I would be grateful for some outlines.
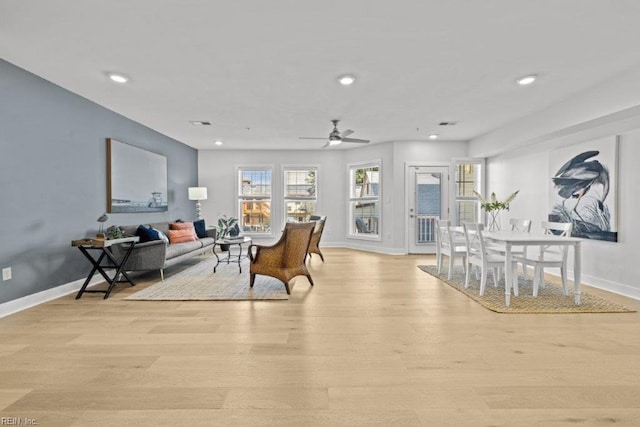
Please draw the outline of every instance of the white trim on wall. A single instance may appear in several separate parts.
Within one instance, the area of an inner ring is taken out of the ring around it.
[[[87,278],[83,278],[75,281],[52,288],[0,304],[0,318],[7,316],[64,296],[69,294],[78,292]],[[93,278],[88,285],[92,286],[101,282],[105,282],[103,278],[98,276]]]

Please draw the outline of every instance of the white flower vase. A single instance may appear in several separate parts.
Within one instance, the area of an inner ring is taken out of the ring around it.
[[[500,216],[500,210],[495,210],[487,212],[489,213],[488,218],[487,230],[490,231],[500,231],[501,229]]]

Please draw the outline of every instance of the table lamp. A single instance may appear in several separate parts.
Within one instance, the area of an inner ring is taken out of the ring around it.
[[[96,220],[100,223],[98,233],[96,237],[99,239],[103,239],[105,238],[104,229],[104,224],[108,219],[108,217],[106,213],[104,213]]]
[[[201,207],[200,200],[207,200],[207,187],[188,187],[188,196],[189,200],[196,200],[196,220],[201,220]]]

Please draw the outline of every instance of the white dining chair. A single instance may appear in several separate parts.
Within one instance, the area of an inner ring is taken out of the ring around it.
[[[467,251],[466,263],[465,288],[468,288],[472,267],[475,266],[481,269],[480,288],[479,295],[483,296],[485,292],[487,279],[489,270],[493,272],[494,286],[497,287],[499,279],[499,271],[505,264],[505,257],[488,249],[483,233],[484,229],[484,225],[480,223],[464,223],[463,225]],[[517,264],[513,261],[512,266],[514,273],[514,282],[513,284],[514,294],[518,296],[518,289],[517,276],[515,269]],[[509,284],[505,282],[505,286],[509,286]]]
[[[509,221],[512,231],[526,233],[530,233],[531,228],[532,224],[532,220],[515,218],[510,218]],[[515,247],[515,251],[511,252],[516,255],[526,256],[527,250],[526,246]],[[528,274],[527,266],[523,264],[522,266],[523,278],[527,280]]]
[[[447,279],[452,280],[453,266],[457,257],[462,259],[463,268],[465,268],[466,264],[465,260],[467,251],[466,250],[464,237],[459,237],[454,234],[451,229],[451,222],[448,220],[444,220],[436,219],[436,258],[438,275],[441,271],[443,255],[449,258]]]
[[[510,217],[509,222],[511,226],[511,230],[514,231],[526,233],[529,233],[531,228],[532,222],[531,220],[525,219],[511,218]]]
[[[511,231],[515,232],[528,233],[530,232],[532,221],[528,219],[509,218],[509,222],[511,227]],[[504,244],[497,243],[488,241],[487,243],[487,247],[489,251],[497,253],[504,256],[506,252]],[[526,246],[514,246],[511,251],[512,255],[525,256],[527,250]],[[523,278],[527,279],[527,269],[525,265],[522,265]],[[499,278],[501,272],[499,270]]]
[[[549,245],[540,247],[537,255],[527,256],[526,251],[524,255],[514,255],[514,260],[523,265],[523,269],[530,265],[534,267],[533,288],[533,296],[538,296],[538,291],[540,286],[544,287],[544,268],[560,268],[564,296],[569,294],[567,282],[567,262],[568,246]],[[542,227],[546,234],[553,234],[557,236],[570,237],[573,223],[562,223],[542,221]]]

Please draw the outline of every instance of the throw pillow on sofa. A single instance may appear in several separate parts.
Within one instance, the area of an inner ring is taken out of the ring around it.
[[[151,229],[157,233],[158,235],[159,240],[163,240],[164,242],[168,244],[169,243],[169,239],[167,235],[165,233],[158,229],[152,227]]]
[[[169,229],[168,236],[171,244],[181,243],[186,242],[195,241],[198,239],[192,229],[177,229],[179,230]]]
[[[194,226],[195,225],[191,222],[183,222],[181,223],[171,223],[170,226],[170,230],[186,230],[190,231],[193,235],[194,239],[194,241],[197,237]]]
[[[159,235],[157,230],[147,227],[143,225],[139,225],[136,231],[136,235],[140,237],[140,243],[142,243],[157,240],[162,240]]]
[[[206,220],[202,219],[194,222],[193,223],[196,234],[198,238],[206,238],[207,236],[205,221]]]

